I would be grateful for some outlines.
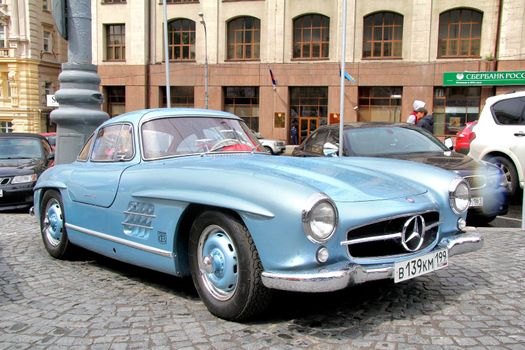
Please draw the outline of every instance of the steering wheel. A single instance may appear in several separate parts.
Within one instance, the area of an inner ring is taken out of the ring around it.
[[[210,148],[208,152],[212,152],[217,150],[223,147],[230,145],[239,143],[239,140],[228,138],[226,139],[222,139],[217,142]]]

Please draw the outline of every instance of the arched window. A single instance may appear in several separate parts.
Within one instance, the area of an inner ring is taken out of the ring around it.
[[[168,35],[169,57],[169,61],[184,61],[195,60],[195,22],[188,19],[176,19],[168,22]]]
[[[255,60],[260,58],[260,20],[254,17],[244,16],[229,21],[227,27],[227,59],[232,60]]]
[[[479,11],[468,9],[454,9],[440,14],[439,23],[438,58],[461,57],[479,57],[480,53],[481,27],[483,14]]]
[[[328,17],[316,14],[311,14],[296,18],[293,23],[293,58],[300,59],[320,59],[329,57],[329,29],[330,21]]]
[[[392,12],[380,12],[369,15],[364,18],[363,54],[363,58],[402,58],[403,16]]]

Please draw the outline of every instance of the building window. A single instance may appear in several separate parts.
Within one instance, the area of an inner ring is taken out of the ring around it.
[[[169,61],[186,61],[195,59],[195,22],[188,19],[176,19],[168,22],[168,34],[169,56]]]
[[[52,83],[47,81],[45,82],[44,83],[44,92],[46,96],[52,94]]]
[[[194,108],[194,86],[170,86],[170,98],[171,102],[170,107]],[[166,86],[160,86],[160,95],[161,107],[167,107]]]
[[[392,12],[381,12],[364,17],[363,58],[401,58],[402,54],[403,16]]]
[[[43,89],[42,94],[42,103],[44,106],[47,105],[47,96],[53,94],[52,87],[52,83],[48,81],[44,81],[42,84]]]
[[[5,31],[6,27],[0,24],[0,48],[4,48],[8,47],[6,45],[5,38],[6,40]]]
[[[125,86],[106,86],[107,106],[107,112],[111,118],[121,114],[125,113],[125,100],[126,102],[125,93]]]
[[[481,27],[483,14],[477,11],[468,9],[456,9],[445,12],[440,15],[439,22],[438,55],[439,58],[469,57],[479,57],[480,53],[481,31]]]
[[[477,120],[479,116],[481,99],[481,87],[436,87],[434,91],[433,111],[434,121],[434,134],[438,136],[453,136],[464,127],[467,122]]]
[[[259,131],[259,89],[256,87],[224,87],[224,110],[234,114],[242,118],[248,126],[250,128],[255,131]]]
[[[311,15],[304,15],[294,20],[293,25],[293,58],[300,59],[320,59],[329,57],[329,18],[325,16],[313,14]]]
[[[289,128],[295,127],[298,132],[298,143],[300,143],[321,125],[327,124],[328,96],[328,87],[292,87],[290,90],[290,119]],[[291,136],[288,141],[292,143]]]
[[[13,132],[13,125],[11,121],[0,121],[0,133],[9,133]]]
[[[46,52],[52,52],[52,34],[50,31],[44,30],[43,33],[43,51]]]
[[[252,60],[259,59],[260,53],[260,20],[254,17],[245,16],[234,19],[228,22],[227,53],[227,59],[232,60]]]
[[[401,122],[401,107],[402,87],[388,87],[382,86],[380,87],[359,87],[358,93],[359,97],[358,121],[365,122],[374,122],[378,121],[385,122]]]
[[[42,10],[47,11],[49,11],[49,0],[43,0],[42,3]]]
[[[125,24],[111,24],[106,26],[106,60],[111,61],[125,61]]]

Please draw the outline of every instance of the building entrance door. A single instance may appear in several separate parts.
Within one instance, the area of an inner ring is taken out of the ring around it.
[[[299,137],[298,141],[300,145],[304,139],[312,132],[318,128],[319,124],[320,117],[299,117]]]

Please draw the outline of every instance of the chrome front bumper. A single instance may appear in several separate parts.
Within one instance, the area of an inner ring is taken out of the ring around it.
[[[303,292],[328,292],[343,289],[351,285],[355,285],[369,281],[394,278],[394,263],[371,265],[361,265],[346,262],[327,268],[321,268],[314,272],[308,273],[282,273],[262,272],[262,281],[265,286],[272,289]],[[483,238],[477,233],[467,233],[457,236],[445,238],[434,248],[437,250],[444,248],[448,249],[449,257],[452,256],[479,250],[483,245]]]

